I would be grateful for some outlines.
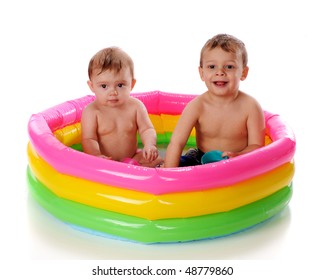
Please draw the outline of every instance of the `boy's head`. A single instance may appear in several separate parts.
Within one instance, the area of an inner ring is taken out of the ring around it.
[[[246,67],[248,62],[248,57],[245,45],[242,41],[231,35],[225,34],[218,34],[207,41],[203,47],[201,51],[200,58],[200,67],[202,67],[203,61],[203,57],[204,53],[208,50],[211,50],[218,47],[227,52],[230,52],[236,54],[241,55],[242,59],[243,67]]]
[[[129,68],[132,81],[134,78],[134,65],[133,61],[130,56],[118,47],[110,47],[101,50],[94,55],[91,59],[89,63],[88,70],[88,74],[90,81],[94,74],[98,75],[108,70],[113,71],[117,73],[122,69]]]

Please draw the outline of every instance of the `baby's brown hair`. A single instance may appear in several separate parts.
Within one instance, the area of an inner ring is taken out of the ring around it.
[[[203,55],[206,50],[211,50],[217,47],[219,47],[223,50],[227,52],[235,53],[240,52],[242,57],[243,67],[246,67],[248,62],[248,58],[247,51],[245,45],[242,41],[231,35],[227,34],[218,34],[213,37],[206,42],[201,51],[200,58],[200,67],[202,67],[202,59]]]
[[[134,79],[134,65],[133,61],[130,56],[118,47],[108,47],[110,48],[105,48],[96,53],[91,59],[88,66],[88,75],[90,80],[92,76],[95,69],[99,71],[98,75],[107,70],[112,70],[118,73],[122,69],[128,67],[130,71],[132,79]]]

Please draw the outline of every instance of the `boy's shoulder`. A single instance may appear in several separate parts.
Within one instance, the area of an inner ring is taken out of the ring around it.
[[[256,112],[257,111],[262,112],[262,108],[259,102],[252,96],[248,94],[241,92],[241,100],[239,101],[241,107],[246,109],[247,112],[252,113]]]
[[[253,104],[258,104],[258,101],[252,96],[244,92],[240,91],[240,96],[241,100],[239,101],[244,102],[245,102]]]
[[[202,93],[204,94],[201,94],[192,99],[188,104],[191,104],[193,106],[198,106],[203,103],[206,97],[206,95],[205,97],[206,93]]]
[[[209,94],[208,92],[204,92],[204,93],[197,96],[192,100],[188,103],[193,109],[197,110],[201,110],[207,103],[211,103],[211,99],[209,98]]]

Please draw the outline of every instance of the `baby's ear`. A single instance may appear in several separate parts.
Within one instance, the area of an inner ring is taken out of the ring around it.
[[[91,91],[94,92],[93,85],[93,83],[89,80],[88,79],[87,83]]]
[[[131,90],[132,90],[136,83],[136,79],[133,79],[131,83]]]
[[[242,72],[241,81],[244,81],[247,77],[249,71],[249,67],[248,66],[244,67],[244,68]]]

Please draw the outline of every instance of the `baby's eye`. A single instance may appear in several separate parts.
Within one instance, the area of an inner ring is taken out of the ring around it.
[[[105,89],[107,88],[107,85],[105,84],[103,84],[99,86],[102,88]]]
[[[231,70],[235,69],[235,66],[233,65],[225,65],[224,68],[226,70]]]
[[[215,65],[208,65],[208,68],[211,69],[215,69]]]
[[[123,83],[119,83],[118,85],[117,83],[117,87],[122,88],[124,84]]]

